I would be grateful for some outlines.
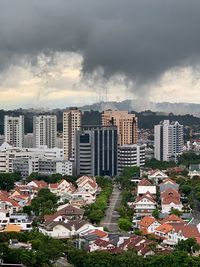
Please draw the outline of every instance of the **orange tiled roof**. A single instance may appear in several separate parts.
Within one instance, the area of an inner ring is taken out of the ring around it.
[[[20,232],[22,229],[22,227],[18,225],[10,224],[9,224],[5,227],[4,232]]]
[[[154,217],[146,216],[144,217],[143,217],[141,221],[139,223],[140,226],[143,227],[149,227],[152,223],[156,221]]]
[[[169,224],[163,224],[159,226],[154,230],[161,232],[165,233],[165,234],[169,232],[173,229],[173,226]]]
[[[0,193],[0,201],[7,202],[11,204],[11,205],[15,207],[19,207],[19,205],[16,201],[12,199],[7,197],[7,196],[2,193]]]
[[[96,230],[89,232],[89,234],[94,234],[98,236],[99,238],[103,238],[107,236],[108,234],[105,232],[98,229],[94,229]]]

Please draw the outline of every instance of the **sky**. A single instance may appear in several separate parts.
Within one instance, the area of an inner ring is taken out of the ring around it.
[[[200,18],[199,14],[200,6],[200,0],[168,0],[164,1],[156,0],[60,0],[0,0],[0,107],[5,109],[22,108],[63,108],[74,105],[80,106],[100,101],[121,101],[127,99],[141,99],[141,106],[144,101],[161,102],[165,101],[174,102],[200,103],[200,36],[199,32]]]

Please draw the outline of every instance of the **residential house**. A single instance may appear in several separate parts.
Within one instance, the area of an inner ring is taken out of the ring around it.
[[[154,210],[156,209],[157,205],[156,201],[154,199],[151,194],[147,192],[148,193],[141,195],[143,196],[138,196],[135,201],[136,202],[130,203],[130,207],[133,207],[135,212],[135,216],[142,216],[140,217],[151,215]]]
[[[71,220],[73,221],[68,221],[67,223],[60,221],[54,221],[48,222],[50,221],[45,222],[44,224],[39,226],[39,232],[40,232],[51,237],[58,238],[69,238],[76,235],[80,235],[83,234],[89,230],[93,230],[97,228],[90,223],[86,221],[82,220],[74,220],[76,221]]]
[[[102,239],[98,239],[96,240],[89,245],[89,251],[92,252],[98,250],[111,250],[115,248],[115,246],[109,241]]]
[[[70,220],[79,220],[83,218],[84,210],[81,209],[68,204],[66,206],[59,210],[55,213],[51,215],[46,215],[44,216],[44,220],[45,222],[52,221],[59,221],[68,222]]]
[[[189,175],[191,178],[195,176],[200,176],[200,164],[190,164],[189,169],[188,177]]]
[[[145,178],[144,178],[138,183],[137,188],[137,196],[141,196],[146,193],[148,192],[152,194],[152,195],[156,195],[156,186],[151,183],[150,181]]]
[[[58,196],[62,196],[66,194],[70,194],[71,195],[75,190],[74,186],[70,183],[63,179],[64,180],[62,180],[58,183],[50,183],[48,186],[48,187],[50,191]]]
[[[148,179],[154,181],[155,183],[156,184],[157,184],[161,181],[169,177],[168,176],[165,172],[164,172],[158,169],[151,171],[148,176]]]
[[[185,223],[185,221],[181,218],[174,214],[171,214],[167,216],[167,217],[160,221],[162,224],[166,224],[167,222],[167,224],[176,223]]]
[[[171,188],[177,191],[179,190],[179,184],[178,184],[173,180],[169,178],[165,178],[167,179],[164,179],[162,183],[159,184],[160,192],[166,191],[167,189]]]
[[[83,205],[87,204],[91,204],[95,202],[96,198],[96,196],[88,192],[80,192],[82,191],[78,192],[77,191],[75,192],[71,195],[72,197],[72,199],[70,201],[71,204],[75,202],[73,201],[84,201],[82,202],[86,204]]]
[[[9,224],[12,225],[19,225],[22,229],[24,231],[31,231],[32,229],[32,222],[27,214],[23,213],[13,213],[15,214],[11,214],[9,218]]]
[[[179,241],[188,239],[189,238],[195,238],[197,241],[197,243],[200,243],[200,234],[198,230],[197,226],[193,225],[189,225],[184,223],[171,223],[169,224],[164,224],[155,229],[155,235],[161,237],[159,238],[163,239],[163,243],[169,245],[173,245],[171,246],[177,245]]]
[[[150,247],[150,244],[154,243],[150,240],[147,240],[147,239],[141,236],[132,236],[124,241],[120,246],[121,249],[125,251],[130,250],[134,250],[139,255],[141,255],[145,257],[150,255],[154,255],[155,254]]]
[[[139,230],[141,230],[143,234],[150,234],[154,233],[155,229],[156,228],[162,224],[158,221],[158,220],[151,216],[146,216],[142,218],[139,223]]]
[[[97,190],[98,190],[98,186],[95,180],[95,178],[87,176],[82,176],[76,181],[77,187],[77,191],[75,192],[85,193],[89,193],[93,195],[96,194]]]
[[[184,171],[185,173],[186,168],[184,167],[179,167],[175,166],[177,167],[166,168],[168,169],[166,170],[169,175],[176,174],[174,175],[179,175],[183,173]]]
[[[10,198],[5,194],[1,192],[0,195],[0,209],[2,209],[6,210],[9,214],[17,212],[21,209],[20,205],[14,200]]]
[[[159,226],[158,226],[155,230],[154,234],[158,237],[163,240],[167,238],[169,233],[172,231],[173,227],[171,224],[163,224]]]
[[[45,181],[41,180],[40,181],[38,180],[34,180],[30,182],[26,185],[28,186],[33,187],[40,189],[49,187],[48,186],[48,185]]]
[[[180,195],[176,190],[172,188],[169,188],[162,192],[161,193],[161,199],[162,213],[171,213],[169,212],[173,209],[177,209],[181,211],[182,211],[183,206],[180,199],[181,196]]]

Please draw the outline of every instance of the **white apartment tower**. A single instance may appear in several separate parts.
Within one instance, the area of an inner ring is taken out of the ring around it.
[[[183,125],[180,125],[176,120],[174,123],[174,121],[170,123],[169,120],[165,120],[161,122],[160,123],[160,124],[154,126],[154,156],[157,160],[164,161],[174,160],[177,161],[177,156],[183,152],[183,144],[184,146],[183,139]]]
[[[17,147],[22,148],[24,144],[24,116],[22,115],[18,116],[20,117],[15,117],[9,116],[5,115],[7,116],[4,116],[4,141],[8,143],[14,147]]]
[[[73,158],[74,158],[75,144],[75,139],[77,130],[80,130],[81,124],[81,111],[76,108],[70,108],[70,109],[64,112],[63,115],[63,140],[64,158],[65,160],[69,160]]]
[[[38,116],[34,116],[33,119],[33,131],[34,147],[37,148],[38,148],[45,145],[46,146],[49,148],[53,148],[56,147],[57,129],[57,119],[56,115],[40,115]]]

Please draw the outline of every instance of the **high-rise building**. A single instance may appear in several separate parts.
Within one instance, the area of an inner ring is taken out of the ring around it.
[[[129,114],[128,111],[119,111],[107,110],[102,113],[102,125],[105,126],[113,125],[117,126],[118,132],[118,143],[120,146],[130,144],[136,144],[138,141],[138,120],[135,114]]]
[[[22,148],[24,144],[24,116],[22,115],[18,116],[20,117],[15,117],[9,116],[5,115],[7,116],[4,116],[4,140],[14,147],[17,147]]]
[[[124,168],[129,167],[137,166],[139,167],[144,165],[145,163],[145,150],[146,146],[145,145],[141,145],[133,144],[134,145],[129,145],[119,146],[118,151],[118,173],[120,173],[122,172]]]
[[[76,159],[77,175],[103,176],[107,175],[110,176],[117,176],[117,147],[118,149],[117,140],[117,126],[106,126],[108,127],[100,126],[87,126],[89,127],[84,127],[79,131],[77,132],[76,143]]]
[[[65,160],[69,160],[73,158],[74,158],[75,144],[75,138],[77,130],[80,130],[81,124],[81,111],[76,108],[70,108],[70,109],[64,112],[63,115],[63,140],[64,158]]]
[[[33,119],[33,131],[34,147],[38,148],[45,145],[49,148],[51,148],[56,147],[57,129],[57,119],[56,115],[40,115],[38,116],[34,116]]]
[[[176,120],[174,123],[174,121],[170,123],[169,120],[165,120],[160,122],[160,124],[154,126],[154,157],[158,160],[162,161],[177,160],[177,156],[183,152],[183,144],[184,146],[183,139],[183,125],[180,125]]]

